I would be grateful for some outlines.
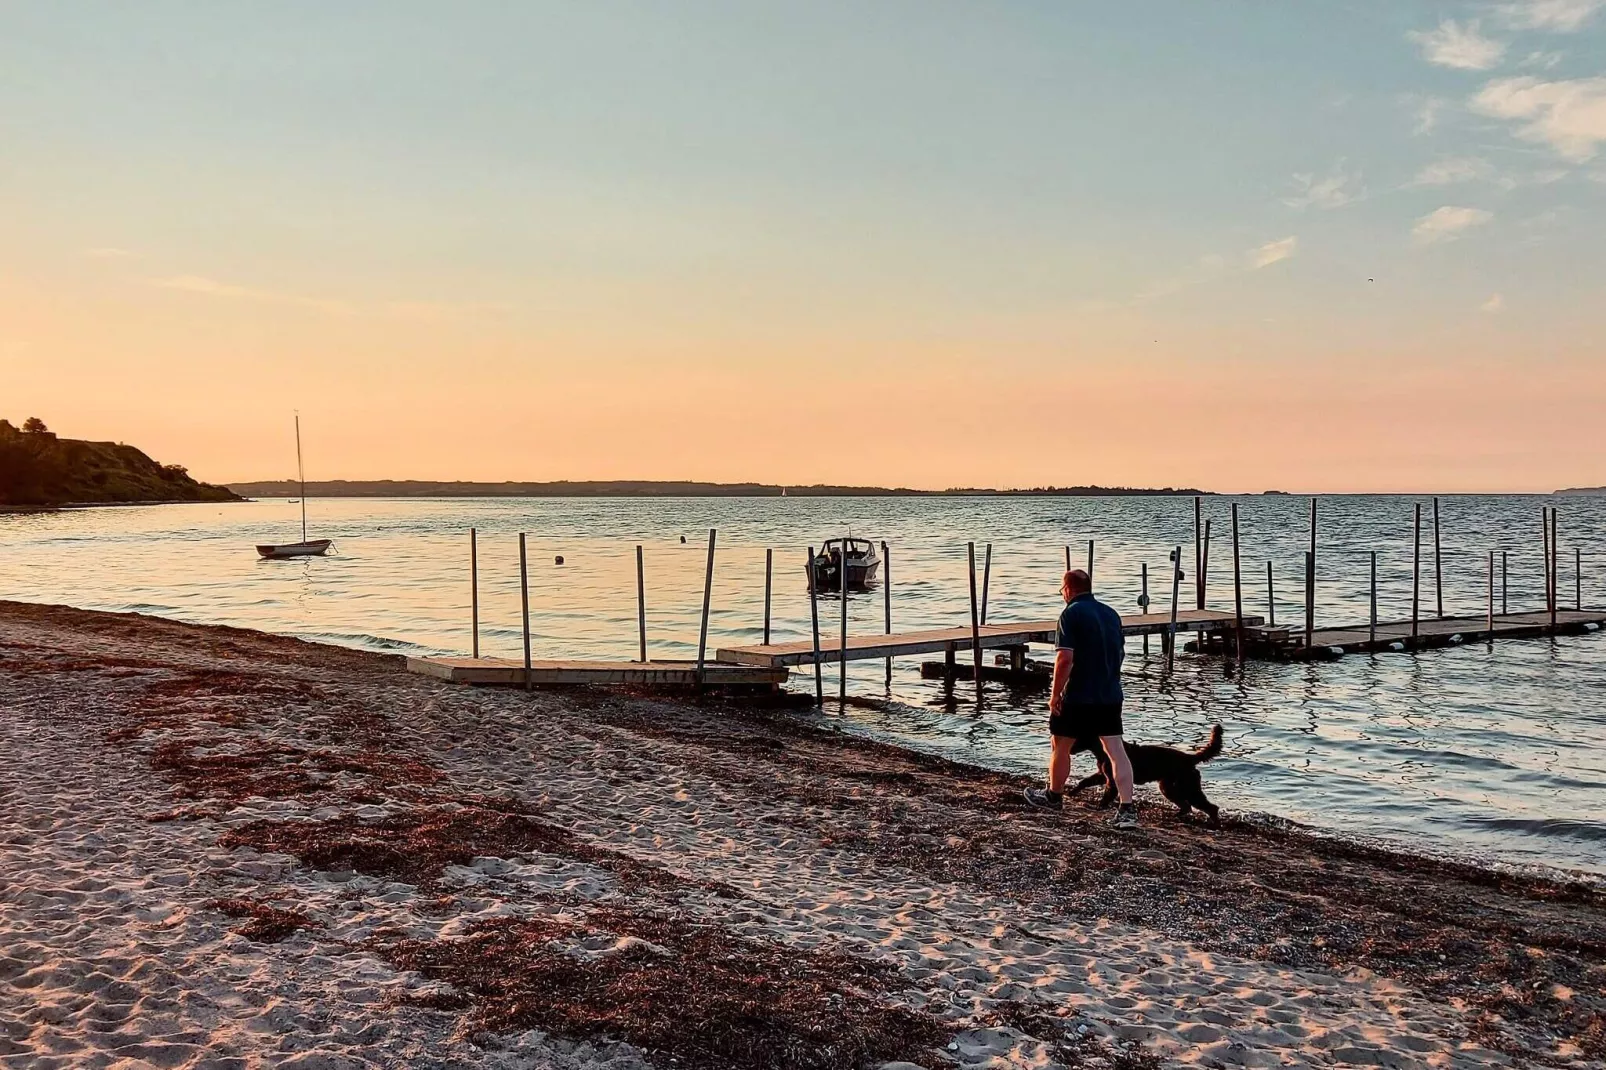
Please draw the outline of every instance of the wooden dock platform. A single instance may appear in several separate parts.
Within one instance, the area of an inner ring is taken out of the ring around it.
[[[847,645],[847,660],[869,660],[937,652],[955,656],[972,648],[973,636],[969,626],[888,634],[849,635]],[[815,659],[812,640],[777,644],[719,648],[715,657],[722,662],[749,666],[774,667],[812,665]],[[979,628],[980,645],[985,649],[1022,649],[1033,644],[1053,644],[1055,637],[1057,620],[985,625]],[[1196,609],[1178,611],[1177,632],[1206,632],[1233,628],[1236,617],[1229,612]],[[1166,633],[1170,625],[1169,613],[1123,616],[1123,632],[1128,636]],[[822,636],[819,659],[823,665],[834,663],[841,659],[840,638]],[[1245,627],[1262,623],[1262,617],[1245,615]]]
[[[1397,650],[1417,650],[1503,639],[1514,639],[1585,633],[1606,628],[1606,609],[1557,610],[1554,626],[1548,610],[1496,614],[1492,634],[1487,615],[1420,618],[1414,637],[1410,620],[1378,623],[1374,640],[1367,624],[1314,629],[1308,647],[1305,643],[1303,629],[1297,626],[1246,627],[1246,656],[1295,660],[1328,658],[1345,654]],[[1221,637],[1203,647],[1207,653],[1232,653],[1231,638]]]
[[[696,661],[532,661],[528,681],[533,686],[590,684],[692,687],[702,683],[710,687],[779,685],[787,680],[787,668],[706,662],[700,682]],[[437,657],[408,657],[407,671],[458,683],[480,685],[523,686],[527,680],[522,660],[491,658]]]

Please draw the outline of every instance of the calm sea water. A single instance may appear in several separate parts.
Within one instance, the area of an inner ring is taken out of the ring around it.
[[[299,538],[298,506],[287,501],[100,509],[0,518],[0,597],[247,626],[385,651],[466,653],[470,644],[468,527],[480,529],[482,652],[520,656],[517,532],[528,532],[533,642],[538,656],[635,657],[635,545],[644,546],[650,654],[662,658],[695,656],[708,530],[719,529],[709,647],[760,641],[766,548],[774,551],[773,629],[776,640],[808,638],[805,549],[846,531],[888,542],[896,628],[969,625],[966,541],[993,546],[988,618],[997,622],[1052,617],[1067,544],[1080,565],[1093,539],[1098,593],[1122,612],[1136,612],[1141,566],[1148,564],[1157,607],[1170,601],[1162,580],[1168,551],[1183,545],[1183,606],[1193,599],[1193,501],[1179,498],[1031,499],[781,499],[311,500],[312,533],[336,539],[337,555],[297,562],[259,562],[252,544]],[[1181,655],[1172,676],[1134,639],[1127,664],[1130,738],[1191,745],[1217,720],[1227,727],[1227,753],[1207,770],[1208,791],[1230,809],[1255,809],[1334,831],[1453,855],[1606,871],[1606,633],[1299,665],[1251,664],[1241,679],[1228,676],[1219,660]],[[1410,614],[1414,509],[1424,504],[1422,611],[1435,613],[1440,587],[1446,613],[1484,611],[1489,550],[1506,554],[1505,596],[1513,610],[1542,604],[1541,509],[1551,498],[1457,495],[1441,499],[1443,582],[1435,583],[1431,498],[1335,497],[1319,501],[1318,623],[1363,622],[1367,613],[1370,552],[1378,553],[1380,615],[1389,620]],[[850,730],[1002,769],[1039,771],[1046,745],[1043,694],[921,680],[913,657],[899,662],[888,686],[881,661],[849,665],[850,705],[823,714]],[[1308,499],[1273,496],[1205,499],[1213,530],[1208,602],[1219,609],[1233,604],[1229,505],[1238,502],[1245,612],[1268,612],[1266,562],[1271,562],[1278,620],[1300,620]],[[1606,498],[1561,498],[1562,603],[1606,604]],[[884,628],[881,592],[849,598],[852,632]],[[835,635],[840,604],[827,597],[820,613],[828,637]],[[826,668],[827,696],[836,694],[835,668]],[[812,689],[807,672],[790,686]]]

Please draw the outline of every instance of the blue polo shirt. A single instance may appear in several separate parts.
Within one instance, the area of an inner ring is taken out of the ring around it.
[[[1066,606],[1059,617],[1055,648],[1070,650],[1074,655],[1070,677],[1062,702],[1067,706],[1119,704],[1123,699],[1120,670],[1124,655],[1124,637],[1120,615],[1108,606],[1096,600],[1090,592],[1075,596]]]

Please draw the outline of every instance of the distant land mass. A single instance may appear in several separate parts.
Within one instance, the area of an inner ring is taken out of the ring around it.
[[[61,439],[36,418],[29,418],[20,429],[0,418],[0,508],[52,507],[73,504],[113,504],[239,500],[239,496],[225,488],[195,481],[181,465],[158,463],[137,448],[119,443]]]
[[[810,486],[672,481],[444,482],[397,480],[358,481],[337,480],[306,483],[307,497],[778,497],[784,494],[795,497],[898,496],[1025,496],[1065,497],[1084,496],[1178,495],[1193,496],[1212,493],[1189,488],[1140,488],[1085,486],[1018,489],[954,488],[938,491],[880,487],[817,485]],[[290,497],[301,495],[301,487],[293,480],[232,483],[228,489],[242,496],[257,498]]]
[[[1606,495],[1606,486],[1594,487],[1567,488],[1554,491],[1558,495],[1580,495],[1584,496],[1597,495]]]

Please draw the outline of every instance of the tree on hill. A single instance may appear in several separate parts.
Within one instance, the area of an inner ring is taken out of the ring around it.
[[[43,434],[48,433],[48,429],[45,423],[35,415],[26,419],[23,424],[22,429],[25,433],[32,434]]]

